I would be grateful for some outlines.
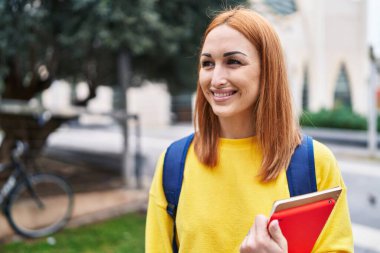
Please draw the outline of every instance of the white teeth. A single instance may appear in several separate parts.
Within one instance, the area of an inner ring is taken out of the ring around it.
[[[225,97],[233,95],[233,92],[223,93],[218,93],[214,92],[214,96],[217,97]]]

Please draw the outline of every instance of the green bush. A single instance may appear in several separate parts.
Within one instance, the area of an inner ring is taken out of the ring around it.
[[[367,130],[367,119],[359,114],[353,112],[347,108],[341,108],[339,109],[329,110],[323,109],[318,112],[312,112],[306,111],[302,114],[300,118],[300,122],[301,126],[323,127],[330,128],[348,129],[357,130]],[[380,115],[377,118],[377,129],[380,133]]]

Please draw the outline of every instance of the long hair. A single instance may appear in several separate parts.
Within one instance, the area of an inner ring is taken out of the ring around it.
[[[266,182],[276,179],[282,169],[287,168],[292,154],[297,145],[301,142],[301,137],[298,122],[293,111],[292,102],[287,76],[286,67],[280,41],[272,26],[260,15],[249,9],[240,7],[229,10],[220,13],[211,21],[204,34],[202,44],[202,49],[206,37],[210,31],[219,26],[225,24],[238,31],[246,37],[255,47],[259,53],[261,69],[258,98],[251,116],[255,119],[255,129],[258,141],[263,153],[263,159],[259,175],[261,181]],[[197,87],[194,124],[196,130],[196,134],[194,142],[195,152],[199,160],[210,167],[215,167],[218,162],[218,140],[221,132],[218,118],[213,112],[203,93],[198,80]]]

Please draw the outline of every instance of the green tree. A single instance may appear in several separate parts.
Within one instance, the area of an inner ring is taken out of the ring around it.
[[[126,50],[131,56],[140,57],[155,46],[155,41],[159,40],[169,49],[176,41],[163,31],[168,30],[168,25],[160,21],[160,15],[156,12],[155,0],[131,0],[127,1],[95,0],[78,1],[70,0],[60,1],[36,0],[32,1],[6,0],[0,4],[0,26],[6,28],[0,31],[0,39],[1,73],[3,89],[2,97],[7,98],[27,100],[33,97],[39,92],[47,88],[54,80],[65,79],[71,82],[86,81],[90,87],[90,97],[95,96],[95,87],[100,83],[113,86],[116,82],[116,62],[115,58],[121,49]],[[84,103],[77,100],[79,104]]]
[[[244,0],[220,0],[222,1],[208,0],[201,1],[193,0],[158,0],[156,4],[162,20],[168,24],[175,24],[176,26],[169,31],[176,41],[170,49],[167,54],[161,54],[165,49],[155,50],[148,55],[144,55],[142,58],[138,57],[137,62],[140,69],[145,70],[146,68],[140,68],[140,66],[144,66],[144,62],[149,58],[159,64],[150,65],[151,69],[145,74],[148,74],[148,78],[156,80],[162,80],[167,83],[171,94],[177,94],[183,92],[194,91],[196,87],[198,56],[200,44],[204,31],[211,18],[217,11],[239,5],[248,5],[248,1]],[[160,44],[155,44],[160,48],[165,45]]]
[[[15,99],[28,101],[50,86],[54,80],[64,79],[73,84],[84,81],[89,85],[89,96],[82,100],[74,99],[73,104],[85,106],[96,94],[96,86],[101,85],[118,85],[122,80],[129,85],[139,85],[141,81],[147,79],[167,82],[172,93],[195,88],[197,57],[200,38],[212,12],[227,6],[246,3],[246,1],[233,0],[229,1],[162,0],[64,0],[2,0],[0,4],[0,90],[2,99]],[[26,137],[3,127],[5,134],[5,142],[11,143],[14,138],[28,139]],[[62,121],[46,129],[46,133],[40,136],[44,140]],[[7,119],[3,114],[0,123],[4,125]],[[125,69],[120,69],[121,60]],[[0,155],[4,148],[3,140]],[[42,141],[35,148],[41,147]]]

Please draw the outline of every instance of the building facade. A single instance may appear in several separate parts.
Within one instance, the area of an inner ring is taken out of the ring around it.
[[[272,23],[279,34],[285,52],[290,83],[292,90],[296,107],[298,112],[304,110],[317,111],[323,108],[330,109],[345,106],[358,113],[366,115],[369,107],[368,98],[374,95],[369,89],[369,84],[371,64],[369,53],[370,46],[368,42],[368,5],[370,0],[252,0],[252,8],[258,11]]]

